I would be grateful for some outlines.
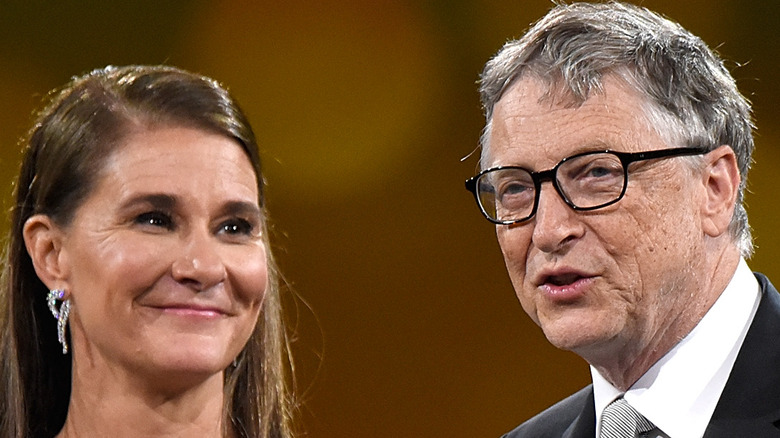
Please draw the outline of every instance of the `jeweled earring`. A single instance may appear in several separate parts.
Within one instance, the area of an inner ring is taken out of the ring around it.
[[[70,309],[70,299],[63,299],[65,295],[65,291],[61,289],[52,289],[47,296],[47,301],[49,309],[54,317],[57,319],[57,332],[59,344],[62,344],[62,353],[67,355],[68,347],[65,330],[66,330]],[[58,310],[56,306],[58,300],[63,300],[63,301]]]

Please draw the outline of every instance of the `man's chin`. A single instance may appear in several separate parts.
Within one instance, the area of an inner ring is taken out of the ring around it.
[[[571,351],[586,359],[592,356],[599,356],[605,354],[614,354],[616,334],[613,330],[607,330],[603,327],[592,327],[577,325],[552,324],[543,327],[543,332],[550,343],[557,348],[562,350]]]

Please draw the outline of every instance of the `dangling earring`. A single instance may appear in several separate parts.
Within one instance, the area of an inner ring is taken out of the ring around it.
[[[59,344],[62,344],[62,353],[67,354],[68,350],[68,346],[65,332],[66,330],[71,304],[69,299],[65,299],[58,310],[56,306],[56,302],[63,299],[65,295],[65,291],[61,289],[54,289],[49,292],[47,299],[48,306],[52,314],[57,320],[57,331]]]

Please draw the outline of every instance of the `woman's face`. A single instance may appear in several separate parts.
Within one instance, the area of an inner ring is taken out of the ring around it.
[[[267,285],[266,249],[262,237],[263,214],[258,204],[258,189],[254,170],[242,148],[232,139],[195,129],[170,127],[133,133],[110,155],[93,191],[76,211],[73,222],[64,231],[60,256],[66,289],[73,304],[69,326],[75,363],[83,369],[126,371],[135,376],[210,375],[223,371],[243,348],[256,324]]]

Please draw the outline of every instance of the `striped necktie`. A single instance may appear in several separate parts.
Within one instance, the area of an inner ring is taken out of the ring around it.
[[[609,404],[602,413],[599,438],[634,438],[655,428],[653,424],[638,412],[621,397]]]

